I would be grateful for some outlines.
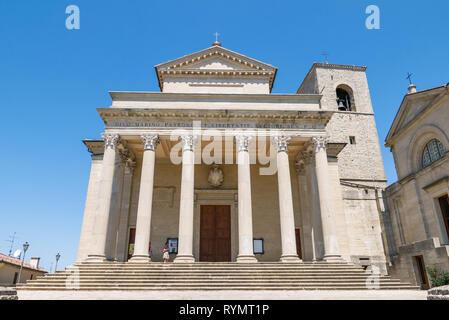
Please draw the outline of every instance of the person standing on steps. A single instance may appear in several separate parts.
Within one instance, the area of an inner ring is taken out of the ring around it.
[[[163,253],[163,262],[166,263],[168,262],[169,258],[169,249],[168,242],[166,242],[164,247],[162,251]]]

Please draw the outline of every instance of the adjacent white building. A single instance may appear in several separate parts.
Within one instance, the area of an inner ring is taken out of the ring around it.
[[[391,262],[390,272],[395,276],[424,288],[430,287],[427,267],[437,268],[442,271],[449,271],[449,154],[449,86],[447,85],[417,92],[415,85],[410,85],[409,92],[404,98],[386,140],[386,146],[390,148],[394,157],[398,178],[397,182],[388,187],[386,194],[388,201],[388,210],[385,215],[386,234],[388,244],[387,248]]]

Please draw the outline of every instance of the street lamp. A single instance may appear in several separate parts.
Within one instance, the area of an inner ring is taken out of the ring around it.
[[[19,273],[18,283],[22,282],[21,281],[21,274],[23,269],[23,265],[25,258],[26,251],[28,250],[29,246],[28,242],[25,242],[25,244],[23,244],[23,252],[24,250],[23,258],[21,263],[21,267]]]
[[[58,262],[60,258],[60,256],[59,251],[56,256],[56,260],[55,271],[56,274]]]

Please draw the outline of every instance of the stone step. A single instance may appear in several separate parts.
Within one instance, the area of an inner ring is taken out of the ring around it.
[[[291,272],[302,272],[306,271],[315,272],[337,272],[341,271],[362,272],[367,272],[361,268],[356,268],[352,269],[348,268],[328,268],[324,269],[302,268],[298,268],[280,269],[272,268],[268,269],[256,268],[249,269],[245,268],[226,269],[220,268],[204,268],[200,269],[188,268],[163,268],[159,269],[153,268],[69,268],[65,271],[86,271],[109,272],[137,272],[141,271],[152,272],[192,272],[190,271],[199,272],[284,272],[282,273]],[[62,272],[56,272],[59,273],[64,273]]]
[[[233,281],[209,281],[195,282],[193,283],[189,281],[179,281],[167,282],[169,281],[151,282],[134,281],[132,282],[126,281],[122,282],[94,281],[83,282],[81,281],[75,285],[82,288],[94,286],[117,287],[142,286],[143,287],[169,287],[174,286],[178,287],[217,286],[221,287],[224,286],[245,286],[250,287],[263,285],[267,287],[274,286],[293,286],[297,287],[318,286],[322,285],[333,286],[331,285],[344,286],[358,285],[366,288],[366,281],[317,281],[311,282],[307,281],[303,282],[284,282],[274,281],[270,282],[262,281],[245,282]],[[26,286],[40,286],[47,285],[61,287],[67,287],[66,282],[38,282],[29,284]],[[405,285],[398,281],[379,281],[379,286],[386,285],[390,286]]]
[[[181,266],[204,267],[210,266],[231,267],[255,267],[253,266],[267,267],[274,266],[278,267],[287,266],[320,266],[324,267],[331,266],[355,266],[354,264],[350,263],[294,263],[268,262],[247,263],[227,262],[215,262],[207,263],[203,262],[187,263],[175,263],[171,262],[167,263],[157,262],[137,262],[133,263],[129,262],[109,262],[101,263],[85,262],[72,264],[75,266],[156,266]]]
[[[197,266],[255,266],[278,266],[301,265],[306,266],[310,265],[315,266],[330,266],[335,265],[354,266],[354,263],[344,262],[296,262],[292,263],[276,262],[265,262],[249,263],[227,262],[205,262],[183,263],[175,263],[171,262],[167,263],[159,262],[109,262],[77,262],[73,264],[77,266],[83,265],[86,266],[92,266],[99,265],[103,266],[112,265],[116,266],[119,265],[155,265],[153,266],[162,265],[171,265],[180,266],[184,265]]]
[[[121,275],[125,274],[135,276],[174,276],[179,275],[196,276],[253,276],[251,275],[264,276],[277,275],[281,276],[298,275],[318,275],[322,276],[343,275],[371,275],[370,273],[364,272],[290,272],[286,273],[276,272],[241,272],[237,271],[233,272],[196,272],[192,271],[186,272],[121,272],[72,272],[56,274],[50,274],[53,275],[72,275],[70,276],[77,275],[83,276],[92,275],[101,275],[110,276]]]
[[[222,287],[245,286],[247,287],[262,286],[269,288],[273,286],[277,286],[298,287],[298,288],[314,286],[359,286],[364,289],[368,287],[366,281],[317,281],[311,282],[307,281],[303,282],[290,282],[268,281],[249,281],[245,282],[233,281],[205,281],[193,283],[189,281],[176,281],[166,282],[162,281],[158,282],[126,281],[122,282],[116,281],[112,283],[105,281],[80,281],[73,285],[68,286],[63,282],[44,282],[29,284],[29,286],[52,286],[64,288],[76,287],[83,288],[103,286],[106,287],[133,287],[138,286],[150,288],[157,287],[190,287],[205,286]],[[404,284],[398,281],[379,281],[376,285],[383,286],[403,286]],[[374,284],[369,283],[369,285],[374,285]]]
[[[153,291],[162,290],[176,290],[180,291],[187,290],[212,290],[216,291],[223,290],[229,291],[236,290],[308,290],[375,290],[366,288],[366,286],[356,286],[352,285],[348,286],[344,286],[328,284],[322,285],[298,286],[236,286],[182,286],[184,287],[176,286],[156,286],[152,287],[136,286],[129,286],[125,287],[121,286],[96,286],[76,288],[76,290],[99,290],[97,291],[106,290],[149,290]],[[74,288],[69,288],[57,286],[49,286],[29,286],[21,288],[21,290],[74,290]],[[387,285],[381,285],[378,290],[419,290],[419,287],[407,285],[395,285],[391,286]]]
[[[255,279],[259,278],[270,279],[310,279],[327,279],[340,278],[344,279],[359,278],[365,279],[372,275],[368,274],[329,274],[325,275],[309,274],[285,275],[276,275],[278,274],[268,275],[251,274],[243,275],[214,275],[194,274],[190,275],[186,274],[180,274],[172,275],[166,274],[146,275],[122,274],[106,275],[103,273],[98,273],[96,274],[80,274],[79,277],[84,279],[91,278],[118,279],[122,278],[131,279],[171,279],[175,278],[196,279],[212,278],[223,279],[228,279],[232,278],[237,279]],[[65,279],[68,277],[73,277],[73,275],[49,275],[36,278],[36,279]],[[382,276],[382,278],[391,278],[388,276]]]
[[[149,263],[104,263],[92,264],[85,263],[75,264],[69,267],[86,267],[90,268],[95,267],[118,267],[122,268],[131,267],[149,267],[158,268],[167,267],[180,268],[184,267],[197,268],[206,268],[210,267],[217,268],[252,268],[256,267],[263,268],[279,268],[302,267],[314,267],[318,268],[339,267],[359,267],[352,264],[345,264],[341,263],[335,264],[314,264],[292,263],[265,264],[261,263],[233,263],[223,264],[219,263],[215,264],[191,263],[158,263],[153,262]]]
[[[193,264],[133,263],[81,263],[51,274],[28,281],[26,285],[18,285],[18,290],[148,290],[306,290],[364,290],[369,289],[366,284],[371,275],[362,268],[346,263],[302,263],[296,264],[274,263],[241,264],[237,263],[197,263]],[[417,289],[407,284],[387,276],[381,276],[377,279],[380,288],[402,289]]]

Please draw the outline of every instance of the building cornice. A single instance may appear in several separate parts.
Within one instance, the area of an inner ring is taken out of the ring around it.
[[[323,95],[315,94],[223,94],[189,93],[173,93],[151,92],[121,91],[110,91],[109,93],[113,101],[139,101],[170,100],[212,100],[235,101],[237,100],[242,101],[295,101],[299,102],[308,101],[312,101],[318,103],[321,99]]]
[[[138,109],[116,108],[97,108],[98,111],[106,126],[110,126],[114,127],[119,126],[141,126],[135,124],[154,123],[155,126],[160,123],[168,123],[167,126],[171,125],[181,127],[188,123],[193,123],[193,121],[200,121],[203,123],[219,123],[224,124],[223,128],[227,128],[226,124],[246,122],[253,124],[260,124],[261,127],[270,128],[275,128],[278,126],[284,128],[290,125],[301,126],[313,129],[313,128],[320,129],[325,127],[333,115],[333,111],[293,111],[271,110],[256,110],[252,111],[234,110],[209,110],[187,109]]]
[[[87,147],[89,152],[93,154],[91,155],[100,155],[104,153],[104,141],[100,139],[87,139],[83,140],[83,142],[86,146]]]
[[[356,66],[346,65],[336,64],[318,63],[314,63],[308,72],[297,91],[297,93],[300,93],[307,80],[316,68],[334,69],[349,70],[354,71],[358,71],[365,72],[367,68],[366,66]]]

